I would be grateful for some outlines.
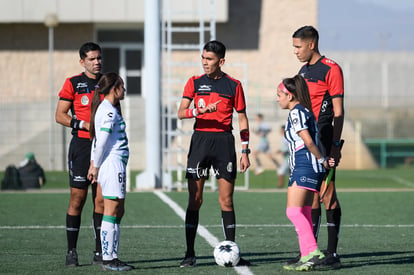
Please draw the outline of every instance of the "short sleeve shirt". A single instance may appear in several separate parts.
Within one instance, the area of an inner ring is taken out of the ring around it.
[[[206,107],[209,103],[214,103],[220,100],[222,101],[217,104],[217,112],[200,114],[196,118],[194,129],[198,131],[220,132],[231,131],[232,129],[232,117],[234,108],[239,113],[245,112],[246,108],[245,97],[241,82],[225,74],[219,79],[212,79],[205,74],[200,76],[194,76],[189,79],[184,89],[183,97],[193,101],[196,108]]]
[[[74,77],[67,78],[59,94],[59,99],[61,100],[68,101],[72,103],[71,110],[72,117],[78,120],[82,120],[88,122],[90,121],[91,107],[92,98],[94,93],[95,88],[98,82],[99,78],[95,79],[88,78],[85,73],[81,73],[81,74],[73,76]],[[89,139],[89,132],[82,130],[72,129],[72,135],[76,136],[80,138],[85,138]]]
[[[300,69],[299,74],[303,76],[308,85],[310,95],[312,104],[312,108],[319,125],[331,124],[333,119],[334,113],[332,101],[332,98],[344,96],[344,86],[342,70],[336,62],[323,56],[313,65],[306,64]]]

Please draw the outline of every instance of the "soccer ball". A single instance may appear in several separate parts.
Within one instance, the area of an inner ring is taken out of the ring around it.
[[[235,242],[229,241],[222,241],[215,246],[214,250],[214,254],[215,262],[220,266],[230,267],[235,266],[237,265],[240,259],[240,251],[239,247]]]

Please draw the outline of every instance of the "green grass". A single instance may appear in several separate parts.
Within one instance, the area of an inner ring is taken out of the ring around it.
[[[338,171],[338,191],[343,213],[341,235],[338,250],[344,267],[334,274],[412,274],[414,259],[414,239],[412,235],[414,224],[412,210],[414,206],[414,188],[407,190],[413,183],[412,170],[400,168],[395,169],[368,171]],[[100,267],[90,265],[94,246],[91,225],[91,202],[90,197],[85,207],[78,245],[79,258],[81,266],[77,268],[68,268],[64,266],[66,248],[65,215],[69,197],[68,193],[47,192],[57,188],[67,191],[67,173],[48,173],[48,183],[40,193],[16,192],[0,192],[0,274],[100,274]],[[126,204],[126,213],[122,223],[120,258],[136,266],[131,274],[237,274],[234,269],[216,266],[212,254],[213,249],[201,236],[197,236],[196,247],[198,266],[194,269],[179,269],[178,265],[184,255],[185,243],[183,222],[171,208],[150,192],[128,193]],[[286,192],[270,192],[270,188],[275,188],[276,180],[274,172],[268,171],[255,178],[251,172],[250,187],[264,190],[257,192],[236,191],[235,196],[236,211],[238,227],[236,240],[242,250],[242,255],[254,264],[249,270],[254,274],[290,274],[282,269],[283,262],[299,253],[296,232],[285,215]],[[216,237],[222,240],[222,232],[217,192],[206,191],[204,197],[204,204],[200,213],[200,222]],[[188,196],[186,192],[168,192],[168,196],[185,210]],[[318,244],[321,249],[326,249],[326,227],[322,226]],[[351,188],[369,188],[371,192],[346,192]],[[333,272],[313,272],[317,274],[330,274]],[[393,187],[397,191],[388,191]],[[326,216],[323,212],[323,224]]]
[[[412,168],[396,167],[398,168],[387,169],[365,170],[344,170],[338,169],[337,174],[337,188],[400,188],[414,188],[414,173]],[[275,171],[268,170],[257,176],[251,170],[249,174],[249,187],[252,189],[273,189],[277,187],[277,179]],[[59,189],[61,188],[68,189],[68,173],[60,171],[47,171],[46,174],[47,182],[43,189]],[[236,183],[237,186],[243,186],[245,181],[243,174],[239,173]],[[131,186],[135,188],[135,181],[136,175],[140,173],[140,171],[131,171]],[[0,172],[0,179],[4,177],[4,172]],[[288,177],[286,177],[286,182],[287,184]]]

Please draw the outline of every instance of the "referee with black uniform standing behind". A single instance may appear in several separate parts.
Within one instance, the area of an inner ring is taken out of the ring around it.
[[[317,121],[320,139],[326,151],[326,155],[335,159],[335,167],[340,163],[341,153],[341,137],[344,120],[344,87],[343,74],[341,68],[336,62],[321,55],[318,48],[319,38],[318,30],[311,26],[304,26],[293,32],[292,39],[295,54],[300,62],[305,62],[298,73],[305,78],[308,86],[312,104],[312,108]],[[321,188],[321,194],[325,186],[327,189],[325,195],[321,198],[316,194],[313,202],[312,211],[312,218],[315,238],[317,239],[320,226],[321,214],[321,202],[325,204],[328,235],[328,243],[323,265],[332,268],[339,268],[341,264],[337,249],[341,220],[341,207],[336,193],[335,182],[335,169],[330,183],[323,184]]]

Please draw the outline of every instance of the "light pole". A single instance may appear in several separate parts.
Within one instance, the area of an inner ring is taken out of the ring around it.
[[[53,62],[54,40],[54,28],[58,26],[59,23],[57,14],[46,14],[44,21],[45,26],[48,27],[48,45],[49,53],[49,94],[50,114],[50,118],[49,141],[49,170],[55,170],[55,149],[54,130],[55,126],[54,115],[53,109],[54,111],[54,87],[53,66]]]

